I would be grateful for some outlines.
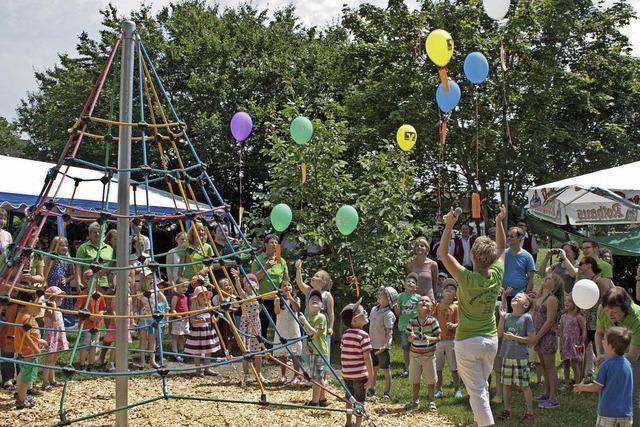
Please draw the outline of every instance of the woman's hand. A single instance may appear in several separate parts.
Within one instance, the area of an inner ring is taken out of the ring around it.
[[[295,268],[296,270],[300,270],[302,267],[302,261],[303,260],[299,259],[295,261]]]
[[[450,211],[444,216],[445,224],[450,226],[453,227],[459,218],[454,214],[454,212],[453,208],[450,208]]]
[[[275,257],[273,257],[266,261],[266,267],[268,271],[270,269],[277,264]]]
[[[496,217],[496,223],[499,222],[503,223],[505,216],[506,218],[506,209],[504,205],[501,205],[499,209],[499,211]]]

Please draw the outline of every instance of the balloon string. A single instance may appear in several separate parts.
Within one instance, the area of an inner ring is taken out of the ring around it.
[[[474,88],[475,106],[475,124],[476,136],[475,134],[476,140],[476,179],[478,183],[480,182],[479,177],[479,154],[480,150],[479,127],[479,106],[478,91],[478,87],[476,84]]]
[[[500,50],[501,72],[502,82],[504,111],[505,131],[505,137],[507,142],[513,147],[514,147],[511,134],[509,120],[509,113],[507,91],[507,82],[506,78],[507,66],[507,54],[502,35],[500,37]]]
[[[241,141],[238,141],[239,151],[239,221],[242,222],[243,200],[243,146]]]
[[[360,290],[359,281],[355,272],[354,264],[353,263],[352,256],[350,248],[347,248],[348,261],[349,261],[350,268],[352,280],[351,284],[355,287],[356,297],[360,297]]]
[[[438,191],[437,189],[438,205],[437,218],[441,218],[442,204],[443,182],[442,176],[444,165],[444,149],[446,142],[447,129],[447,125],[446,116],[439,109],[439,122],[438,126],[439,130],[439,151],[438,174]]]
[[[304,219],[304,184],[306,180],[306,164],[304,160],[304,155],[301,149],[300,154],[300,162],[301,184],[301,197],[300,202],[301,218]]]

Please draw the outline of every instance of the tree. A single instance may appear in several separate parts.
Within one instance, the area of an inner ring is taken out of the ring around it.
[[[267,165],[270,177],[263,192],[257,194],[248,225],[259,237],[270,230],[269,213],[274,204],[287,203],[295,213],[293,223],[282,237],[296,242],[296,250],[284,255],[290,259],[305,256],[307,245],[324,246],[330,257],[312,257],[307,264],[308,272],[321,268],[329,271],[336,283],[342,284],[351,273],[350,256],[353,261],[355,271],[363,285],[365,296],[374,297],[380,285],[400,284],[404,275],[404,262],[408,256],[408,248],[413,237],[424,231],[419,221],[415,221],[414,212],[423,195],[414,186],[415,167],[405,154],[396,149],[395,144],[386,142],[378,149],[362,153],[355,164],[347,163],[343,157],[354,137],[344,118],[345,109],[336,102],[323,105],[325,120],[314,120],[314,137],[307,146],[296,146],[289,135],[289,123],[298,113],[297,107],[291,105],[273,120],[265,124],[270,130],[269,145],[262,150],[262,154],[269,159]],[[360,221],[356,230],[347,237],[341,236],[335,224],[336,211],[342,204],[351,204],[359,213]],[[342,285],[333,288],[340,301],[346,301],[353,298],[353,291]],[[299,164],[303,158],[307,166],[307,180],[302,189]],[[353,170],[367,171],[365,175],[354,175]]]
[[[17,130],[15,124],[8,122],[5,118],[0,116],[0,154],[15,157],[20,157],[23,153],[23,144],[17,133]]]

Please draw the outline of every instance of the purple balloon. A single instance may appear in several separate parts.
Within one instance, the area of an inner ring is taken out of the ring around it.
[[[244,112],[238,112],[234,114],[231,120],[230,126],[233,137],[239,142],[244,141],[248,137],[252,130],[252,125],[253,125],[251,117],[248,113]]]

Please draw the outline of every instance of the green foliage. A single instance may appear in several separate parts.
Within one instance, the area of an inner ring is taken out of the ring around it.
[[[0,154],[16,157],[20,157],[23,153],[23,145],[17,133],[17,130],[15,124],[8,122],[5,118],[0,116]]]
[[[270,177],[263,192],[257,193],[248,226],[259,236],[271,229],[269,214],[272,207],[279,203],[288,203],[294,212],[294,221],[283,237],[296,242],[298,249],[284,256],[290,261],[304,254],[307,245],[327,246],[331,251],[331,257],[312,257],[305,265],[310,275],[319,267],[330,272],[334,281],[334,292],[339,304],[353,298],[353,290],[346,286],[346,277],[351,274],[349,251],[354,265],[354,270],[361,282],[364,294],[373,298],[380,285],[399,285],[404,274],[403,266],[408,254],[408,246],[413,236],[422,230],[413,217],[417,204],[423,197],[414,184],[415,168],[404,153],[384,140],[380,149],[363,152],[354,163],[347,163],[343,158],[348,147],[357,143],[343,119],[344,109],[335,103],[324,106],[325,120],[313,119],[314,135],[310,143],[303,147],[297,146],[289,135],[289,121],[299,113],[295,106],[288,107],[272,121],[265,124],[269,129],[269,144],[261,153],[268,158],[266,165]],[[358,228],[348,237],[341,236],[335,224],[336,212],[345,203],[355,207],[360,217]],[[307,181],[302,188],[300,164],[304,158],[307,169]]]

